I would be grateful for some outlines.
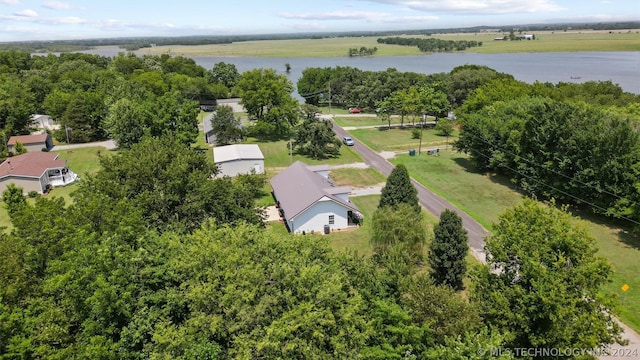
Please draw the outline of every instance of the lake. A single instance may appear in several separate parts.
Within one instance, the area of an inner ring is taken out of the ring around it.
[[[565,53],[519,53],[497,54],[457,53],[441,53],[415,56],[312,58],[267,58],[192,56],[196,63],[210,70],[216,62],[234,63],[239,72],[259,68],[272,68],[288,77],[295,86],[304,69],[311,67],[326,68],[324,67],[347,66],[369,71],[382,71],[392,67],[402,72],[431,73],[449,72],[455,67],[467,64],[487,66],[497,71],[513,75],[516,79],[529,83],[537,81],[555,83],[562,82],[609,81],[618,85],[626,92],[640,94],[640,52],[569,52]],[[83,52],[107,56],[115,56],[121,50],[116,48],[103,48]],[[285,74],[285,63],[291,64],[291,73]],[[143,55],[142,51],[137,55]]]

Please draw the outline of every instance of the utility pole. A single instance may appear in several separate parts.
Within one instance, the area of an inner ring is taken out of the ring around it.
[[[330,81],[328,84],[329,103],[329,114],[331,114],[331,90]]]
[[[418,155],[422,154],[421,153],[421,148],[423,133],[424,123],[426,119],[426,114],[423,114],[421,124],[420,137],[419,148]]]

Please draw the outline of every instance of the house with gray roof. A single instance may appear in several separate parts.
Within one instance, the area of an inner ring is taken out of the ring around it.
[[[301,162],[297,161],[289,167],[273,177],[270,181],[278,208],[290,232],[295,233],[303,233],[318,232],[327,234],[331,231],[357,226],[363,218],[356,205],[349,200],[350,186],[337,186],[328,175],[328,166],[315,166],[311,167]]]

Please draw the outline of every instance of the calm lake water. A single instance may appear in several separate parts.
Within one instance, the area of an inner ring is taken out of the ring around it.
[[[626,92],[640,94],[640,52],[570,52],[566,53],[525,53],[503,54],[449,53],[412,56],[382,57],[372,57],[304,58],[271,58],[192,56],[196,63],[210,70],[216,62],[234,63],[239,72],[259,68],[272,68],[285,75],[285,63],[291,64],[291,72],[287,75],[294,85],[302,75],[303,70],[310,67],[324,67],[347,66],[372,71],[382,71],[392,67],[402,72],[431,73],[449,72],[455,67],[467,64],[484,65],[501,72],[513,75],[516,79],[529,83],[537,81],[554,83],[563,82],[610,81],[618,85]],[[113,48],[86,51],[85,52],[107,56],[115,56],[121,50]]]

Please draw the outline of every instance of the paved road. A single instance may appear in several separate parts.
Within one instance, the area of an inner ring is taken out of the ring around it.
[[[105,141],[95,142],[64,145],[56,145],[51,151],[65,150],[78,148],[95,147],[103,147],[109,150],[112,150],[118,148],[113,140],[107,140]]]
[[[439,217],[441,212],[447,209],[455,210],[463,220],[463,224],[468,233],[469,239],[469,246],[474,256],[481,261],[485,262],[484,243],[484,239],[489,233],[476,221],[468,215],[432,192],[416,181],[412,179],[412,183],[416,187],[420,204],[428,211],[435,216]],[[354,146],[354,150],[359,153],[365,161],[366,164],[382,172],[385,176],[389,175],[395,166],[360,142],[356,141]],[[347,132],[333,121],[333,128],[338,137],[349,136]],[[325,116],[322,118],[331,119],[331,116]]]

